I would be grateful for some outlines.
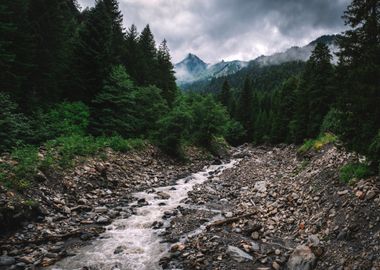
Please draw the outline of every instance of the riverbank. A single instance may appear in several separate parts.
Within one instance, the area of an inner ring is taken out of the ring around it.
[[[330,145],[319,151],[307,153],[307,156],[300,157],[294,146],[246,148],[243,160],[233,168],[226,171],[220,176],[195,187],[189,194],[189,205],[191,209],[180,209],[180,215],[172,220],[171,225],[167,230],[166,240],[174,243],[171,248],[171,255],[161,261],[165,269],[253,269],[268,270],[275,269],[308,270],[312,269],[329,270],[340,269],[344,270],[359,269],[371,270],[380,269],[380,183],[377,176],[364,180],[358,179],[350,186],[339,179],[339,169],[348,162],[358,160],[356,156]],[[201,227],[205,230],[195,230]]]
[[[2,212],[9,216],[3,216],[8,226],[3,222],[1,229],[0,248],[2,256],[0,258],[0,269],[37,269],[51,265],[65,257],[72,255],[69,250],[74,246],[82,246],[88,244],[104,231],[104,227],[109,224],[115,219],[128,217],[134,214],[129,207],[136,199],[132,197],[132,193],[150,189],[155,187],[172,185],[179,179],[192,173],[201,170],[204,166],[213,162],[214,158],[208,153],[196,148],[188,148],[186,153],[188,158],[188,162],[181,162],[165,155],[155,147],[148,145],[143,150],[133,151],[123,154],[108,150],[105,158],[90,158],[73,169],[61,175],[41,176],[38,182],[22,193],[11,192],[1,188],[0,197]]]

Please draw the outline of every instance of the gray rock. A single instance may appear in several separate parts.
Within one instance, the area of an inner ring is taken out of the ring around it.
[[[101,207],[97,207],[93,210],[97,213],[106,213],[108,211],[107,207],[103,206],[99,206]]]
[[[260,250],[260,246],[259,243],[253,241],[251,242],[252,250],[255,251],[259,251]]]
[[[164,192],[160,191],[158,193],[157,191],[157,195],[161,198],[160,199],[166,200],[170,198],[170,195]]]
[[[15,258],[4,255],[5,256],[0,256],[0,266],[7,266],[15,264],[16,261]]]
[[[254,186],[254,190],[257,190],[258,192],[262,192],[262,193],[267,191],[267,182],[265,181],[259,181],[257,182],[256,182]]]
[[[96,223],[101,224],[106,224],[110,222],[110,220],[108,216],[100,216],[96,221]]]
[[[118,254],[123,253],[126,248],[126,246],[119,246],[114,250],[114,254]]]
[[[299,245],[301,246],[297,246],[293,253],[291,255],[289,259],[287,264],[288,270],[311,270],[315,268],[317,259],[316,257],[310,248],[304,245]]]
[[[238,262],[240,262],[253,261],[253,257],[247,253],[236,247],[232,246],[228,246],[227,250],[227,254],[233,259]]]

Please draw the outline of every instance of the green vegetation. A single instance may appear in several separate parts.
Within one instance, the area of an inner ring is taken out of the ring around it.
[[[351,163],[344,166],[340,169],[340,178],[342,182],[349,183],[351,180],[356,179],[360,179],[368,177],[373,174],[368,164],[362,163]]]
[[[195,144],[213,151],[216,143],[224,141],[234,145],[245,143],[305,143],[299,150],[320,149],[323,145],[336,141],[338,137],[348,148],[365,155],[371,160],[371,166],[378,168],[380,161],[380,107],[379,18],[377,1],[353,1],[343,18],[350,28],[337,40],[341,49],[337,66],[331,63],[331,54],[326,44],[317,44],[308,61],[263,67],[251,66],[235,76],[215,79],[211,84],[210,95],[204,94],[181,93],[176,86],[173,67],[166,41],[157,46],[149,24],[139,33],[134,25],[125,31],[117,0],[97,0],[94,7],[80,11],[76,0],[7,0],[0,3],[0,152],[10,156],[0,163],[0,180],[4,185],[23,190],[31,184],[38,170],[48,171],[52,168],[67,169],[81,158],[95,155],[104,156],[104,149],[108,147],[121,152],[142,147],[148,139],[170,154],[182,156],[184,144]]]
[[[333,143],[337,141],[337,136],[331,133],[325,133],[317,138],[317,139],[308,140],[298,149],[298,153],[303,154],[310,150],[317,150],[317,151],[324,147],[326,145]]]

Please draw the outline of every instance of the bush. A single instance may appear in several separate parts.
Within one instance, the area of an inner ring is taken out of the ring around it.
[[[1,107],[0,116],[0,152],[9,150],[16,145],[23,142],[29,138],[30,134],[30,126],[27,118],[22,114],[17,112],[17,104],[13,102],[7,94],[0,93],[0,109]]]
[[[219,137],[224,137],[226,133],[227,125],[229,119],[228,114],[225,108],[221,104],[217,103],[211,95],[204,96],[206,97],[199,96],[194,100],[190,106],[190,108],[193,120],[193,127],[190,132],[192,141],[199,145],[204,147],[209,148],[214,138]]]
[[[352,179],[357,178],[355,179],[360,179],[369,177],[372,173],[368,164],[360,163],[351,163],[344,166],[340,169],[340,179],[344,182],[349,183]]]
[[[34,143],[38,143],[53,139],[58,137],[62,137],[74,135],[79,135],[83,136],[86,132],[89,124],[89,115],[90,115],[88,106],[87,106],[81,102],[75,102],[71,103],[67,102],[64,102],[56,105],[46,112],[41,111],[37,111],[34,115],[34,125],[35,133],[33,141]]]
[[[93,155],[99,151],[103,146],[103,144],[97,141],[94,137],[90,136],[72,135],[73,136],[62,137],[49,141],[45,145],[47,152],[47,156],[54,157],[56,161],[55,163],[60,167],[65,168],[71,167],[74,163],[74,158],[78,156],[86,157]]]
[[[341,134],[343,129],[342,124],[342,119],[343,115],[342,112],[341,112],[334,108],[332,108],[326,115],[321,126],[320,132],[321,134],[330,133],[337,134]]]
[[[243,126],[238,122],[233,120],[229,120],[227,124],[226,133],[225,137],[228,143],[232,145],[233,146],[237,146],[242,144],[243,143],[244,143],[246,136],[246,132]]]
[[[142,149],[146,144],[144,140],[138,139],[125,139],[120,136],[115,136],[111,137],[103,137],[96,140],[104,147],[109,147],[115,151],[122,152],[127,152],[131,150],[138,149]]]
[[[328,144],[333,143],[337,141],[337,136],[331,133],[325,133],[325,134],[320,136],[316,139],[312,140],[308,140],[298,149],[298,153],[302,154],[305,153],[310,150],[319,150],[323,147]]]
[[[189,129],[192,123],[192,117],[188,107],[184,103],[180,102],[180,104],[177,103],[173,109],[164,117],[158,121],[158,131],[153,135],[153,139],[158,146],[162,149],[169,154],[174,155],[178,157],[183,157],[183,152],[182,145],[188,135]]]
[[[33,181],[38,169],[39,163],[38,152],[38,148],[34,146],[26,145],[27,146],[22,146],[13,150],[11,154],[11,157],[15,164],[2,163],[0,167],[0,180],[5,186],[9,188],[13,188],[21,191],[29,187]]]

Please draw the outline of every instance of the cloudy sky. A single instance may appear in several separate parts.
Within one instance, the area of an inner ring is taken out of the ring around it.
[[[302,46],[324,34],[338,33],[344,30],[344,25],[341,16],[351,0],[119,0],[124,19],[124,24],[127,29],[133,22],[141,32],[146,23],[150,25],[157,42],[165,38],[167,39],[171,53],[174,62],[178,62],[190,52],[195,54],[207,62],[211,63],[223,60],[249,60],[261,55],[267,55],[284,50],[294,45]],[[82,7],[92,6],[96,0],[78,0]]]

